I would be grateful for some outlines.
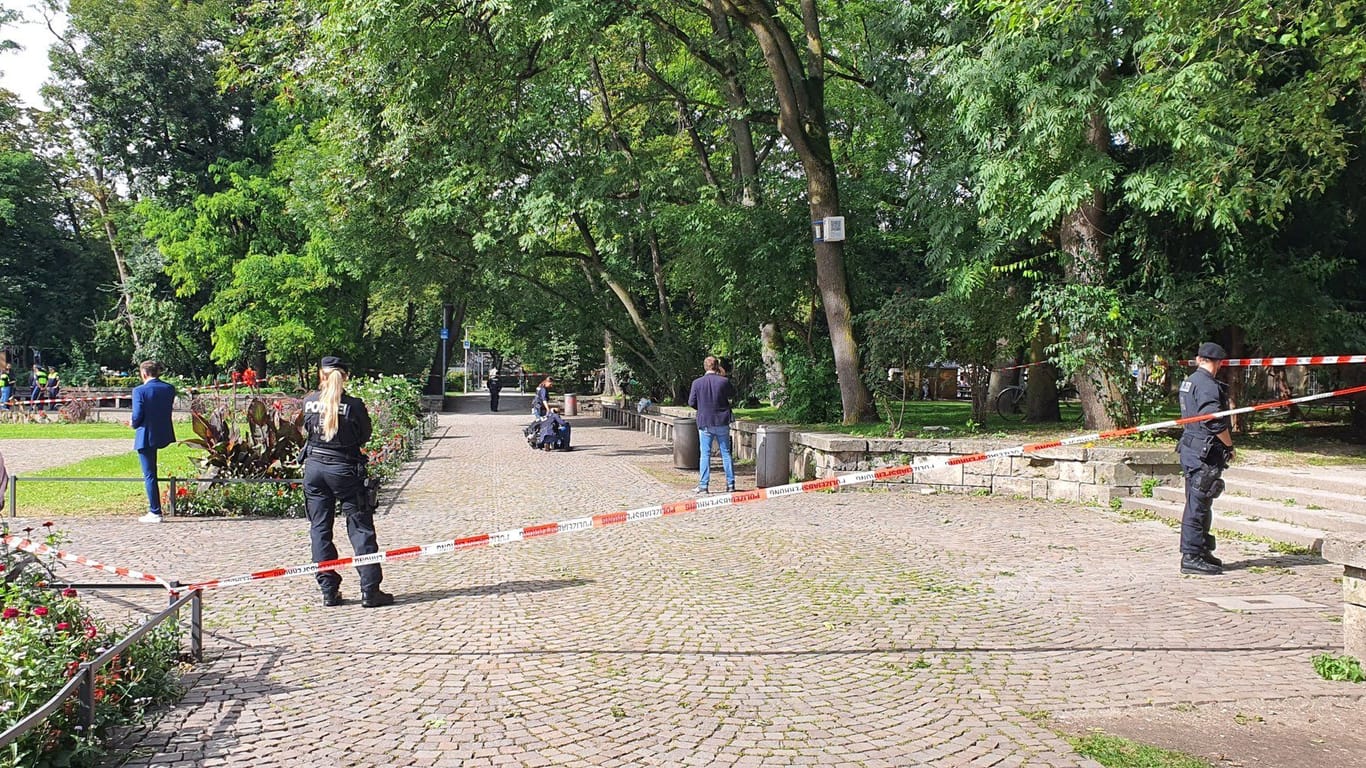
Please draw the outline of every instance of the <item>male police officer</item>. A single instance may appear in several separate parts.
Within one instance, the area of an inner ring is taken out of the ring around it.
[[[1223,492],[1224,483],[1220,476],[1234,452],[1228,417],[1221,417],[1186,424],[1177,448],[1185,480],[1186,499],[1181,528],[1181,572],[1185,574],[1216,575],[1222,573],[1222,562],[1212,554],[1216,543],[1210,532],[1213,500]],[[1216,380],[1215,376],[1227,355],[1221,345],[1207,341],[1199,347],[1196,358],[1197,368],[1180,386],[1179,400],[1182,418],[1228,410],[1228,398],[1225,384]]]

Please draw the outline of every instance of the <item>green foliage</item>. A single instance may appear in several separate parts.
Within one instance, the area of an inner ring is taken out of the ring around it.
[[[1084,736],[1067,738],[1079,755],[1092,759],[1105,768],[1210,768],[1209,763],[1180,753],[1146,745],[1093,730]]]
[[[236,397],[228,397],[197,397],[191,407],[192,428],[198,437],[181,441],[202,450],[203,454],[195,459],[204,477],[248,478],[265,477],[285,478],[299,476],[298,456],[304,445],[303,416],[299,401],[276,399],[269,402],[253,397],[241,411],[236,410]]]
[[[813,354],[797,350],[786,350],[781,356],[786,378],[786,385],[780,393],[779,415],[786,420],[811,423],[840,421],[841,407],[833,364],[823,351]]]
[[[232,517],[249,516],[275,518],[302,518],[306,516],[302,486],[297,483],[282,485],[271,483],[206,483],[193,487],[178,486],[175,512],[176,516],[197,517]]]
[[[44,584],[55,579],[56,560],[48,561],[0,545],[0,606],[4,606],[0,624],[0,703],[0,731],[8,728],[49,700],[77,671],[81,662],[92,659],[119,640],[119,633],[103,625],[83,603],[75,589],[55,591]],[[165,623],[95,674],[95,732],[81,734],[74,705],[60,708],[0,755],[0,766],[7,768],[65,768],[95,765],[103,754],[100,739],[113,734],[113,729],[142,722],[146,711],[179,695],[174,670],[179,645],[178,626]],[[47,522],[45,535],[39,537],[51,546],[59,545],[62,537]]]
[[[356,378],[347,383],[346,392],[365,401],[373,426],[373,435],[366,447],[370,450],[377,450],[393,438],[402,436],[418,427],[421,422],[421,392],[419,387],[410,380],[395,376],[381,376],[372,378]]]
[[[1366,675],[1359,660],[1350,656],[1337,656],[1325,653],[1314,656],[1312,662],[1316,673],[1325,680],[1350,682],[1357,683],[1366,682]]]

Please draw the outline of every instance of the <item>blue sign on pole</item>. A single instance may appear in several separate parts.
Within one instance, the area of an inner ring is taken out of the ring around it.
[[[471,342],[469,339],[465,339],[463,342],[464,349],[468,350],[471,349]]]
[[[443,341],[449,339],[449,329],[444,327],[440,331],[440,337]]]

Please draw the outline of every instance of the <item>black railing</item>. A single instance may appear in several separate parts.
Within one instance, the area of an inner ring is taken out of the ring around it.
[[[222,477],[190,478],[171,476],[157,479],[157,483],[168,483],[167,516],[175,516],[179,486],[185,484],[207,483],[211,485],[234,484],[300,484],[304,481],[300,478],[226,478]],[[42,482],[73,483],[100,482],[126,482],[145,483],[144,477],[92,477],[76,478],[14,475],[10,477],[9,498],[10,518],[16,518],[18,498],[17,490],[20,479],[27,483]]]
[[[180,609],[188,603],[191,609],[189,658],[195,662],[202,662],[203,655],[202,632],[202,596],[198,589],[181,596],[171,593],[171,603],[167,608],[146,621],[126,637],[94,659],[80,664],[76,673],[51,699],[0,735],[0,749],[7,747],[22,737],[59,709],[72,697],[79,697],[79,718],[86,734],[90,733],[94,725],[95,707],[96,674],[150,632],[168,619],[178,619]],[[99,584],[100,588],[121,588],[127,585]]]

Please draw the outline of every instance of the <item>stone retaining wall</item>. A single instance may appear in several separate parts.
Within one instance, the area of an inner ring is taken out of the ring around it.
[[[959,492],[976,492],[1078,502],[1097,501],[1140,495],[1145,482],[1179,483],[1181,473],[1176,453],[1166,448],[1120,448],[1103,446],[1054,448],[1023,456],[997,458],[919,472],[910,479],[890,481]],[[981,453],[1019,444],[1007,441],[957,438],[901,439],[866,438],[841,434],[791,431],[789,465],[793,479],[818,479],[844,472],[859,471]],[[692,409],[661,407],[641,414],[629,408],[603,404],[603,418],[609,422],[646,432],[671,444],[675,419],[693,417]],[[731,426],[733,456],[738,459],[753,459],[758,423],[739,420]]]

